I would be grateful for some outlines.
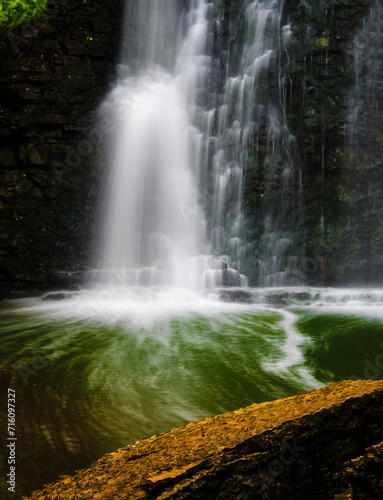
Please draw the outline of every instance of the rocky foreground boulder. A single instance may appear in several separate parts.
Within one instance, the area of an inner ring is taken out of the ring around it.
[[[294,397],[258,404],[189,424],[166,433],[144,439],[106,455],[88,468],[77,472],[74,476],[63,477],[58,481],[33,494],[30,499],[90,499],[94,500],[141,499],[266,499],[303,500],[345,498],[364,499],[383,499],[383,381],[342,381],[317,390],[305,392]]]

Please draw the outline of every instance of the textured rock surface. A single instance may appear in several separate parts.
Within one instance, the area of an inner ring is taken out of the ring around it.
[[[267,123],[255,144],[246,175],[245,194],[245,210],[249,220],[248,233],[252,236],[247,258],[251,263],[249,272],[252,283],[262,283],[257,262],[270,260],[272,256],[280,260],[277,271],[286,273],[285,282],[292,284],[301,282],[325,285],[383,283],[383,191],[382,187],[383,123],[381,119],[383,108],[382,84],[383,80],[383,38],[380,27],[383,21],[383,8],[376,4],[371,17],[370,6],[375,3],[368,0],[322,0],[306,4],[295,0],[286,0],[284,4],[282,25],[289,24],[292,34],[291,40],[265,83],[268,96],[279,87],[281,98],[280,108],[285,107],[286,123],[296,142],[286,149],[283,135],[276,141],[267,140]],[[355,109],[354,126],[349,122]]]
[[[361,496],[355,498],[382,498],[382,455],[383,381],[347,381],[337,383],[316,391],[311,391],[289,398],[255,405],[184,426],[167,433],[142,440],[103,457],[89,468],[78,472],[72,477],[64,477],[57,482],[32,495],[31,499],[107,499],[164,498],[243,499],[257,498],[272,499],[329,499],[351,486]]]
[[[383,79],[383,38],[380,27],[383,21],[383,7],[376,4],[371,14],[369,6],[375,3],[364,0],[320,1],[311,8],[291,5],[290,17],[296,44],[287,65],[288,81],[292,82],[290,105],[287,110],[291,129],[298,139],[300,160],[303,168],[303,189],[304,225],[303,238],[306,242],[305,255],[309,259],[308,278],[312,283],[350,284],[383,283],[383,193],[381,180],[383,149],[383,123],[381,119],[383,107],[382,83]]]
[[[119,49],[122,0],[51,0],[50,7],[42,19],[24,26],[4,41],[0,49],[0,213],[0,278],[4,288],[11,283],[21,283],[23,287],[32,286],[34,282],[50,282],[49,274],[57,271],[81,269],[88,260],[95,210],[95,197],[98,178],[97,166],[100,152],[98,147],[103,131],[95,122],[97,108],[114,79],[114,69]]]

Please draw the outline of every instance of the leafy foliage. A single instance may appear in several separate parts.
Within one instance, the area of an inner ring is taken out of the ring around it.
[[[0,0],[0,35],[2,36],[7,35],[24,22],[29,21],[38,14],[44,11],[46,7],[47,0]]]

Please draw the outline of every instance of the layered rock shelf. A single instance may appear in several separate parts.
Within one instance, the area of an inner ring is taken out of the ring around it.
[[[383,431],[381,425],[383,418],[383,381],[344,381],[288,398],[254,405],[197,422],[193,422],[169,432],[138,441],[103,457],[87,469],[79,471],[73,476],[64,477],[31,496],[31,500],[85,499],[100,500],[135,499],[231,499],[244,500],[253,498],[272,499],[332,499],[344,492],[353,492],[355,498],[374,499],[383,498]]]

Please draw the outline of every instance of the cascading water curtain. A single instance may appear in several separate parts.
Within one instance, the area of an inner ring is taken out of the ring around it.
[[[128,2],[118,81],[102,107],[101,114],[113,123],[108,158],[109,169],[99,258],[102,269],[119,270],[128,285],[173,285],[199,290],[204,287],[248,285],[243,272],[256,274],[254,281],[263,284],[283,284],[289,237],[276,216],[280,208],[262,209],[253,220],[244,217],[244,193],[249,185],[248,179],[266,158],[269,163],[264,181],[264,197],[268,200],[272,188],[269,181],[282,170],[283,189],[289,189],[292,169],[289,155],[294,143],[285,121],[283,86],[278,85],[282,72],[280,60],[281,51],[286,50],[290,33],[288,25],[281,30],[281,4],[274,0],[243,2],[233,22],[226,13],[227,4],[197,0],[190,1],[186,10],[180,0],[142,0]]]
[[[299,252],[294,246],[294,234],[296,230],[296,218],[302,210],[301,189],[301,174],[294,159],[296,142],[287,125],[286,112],[286,83],[284,79],[283,61],[288,61],[288,50],[292,33],[289,25],[282,26],[283,1],[263,0],[241,2],[241,7],[234,15],[235,21],[224,18],[211,21],[211,74],[207,89],[200,90],[205,100],[205,108],[200,110],[199,129],[196,135],[197,150],[202,152],[200,164],[203,171],[203,192],[208,223],[210,253],[221,256],[230,266],[250,277],[251,283],[269,286],[297,283],[299,279],[297,272],[299,266],[298,257]],[[214,13],[218,13],[220,2],[216,1]]]

